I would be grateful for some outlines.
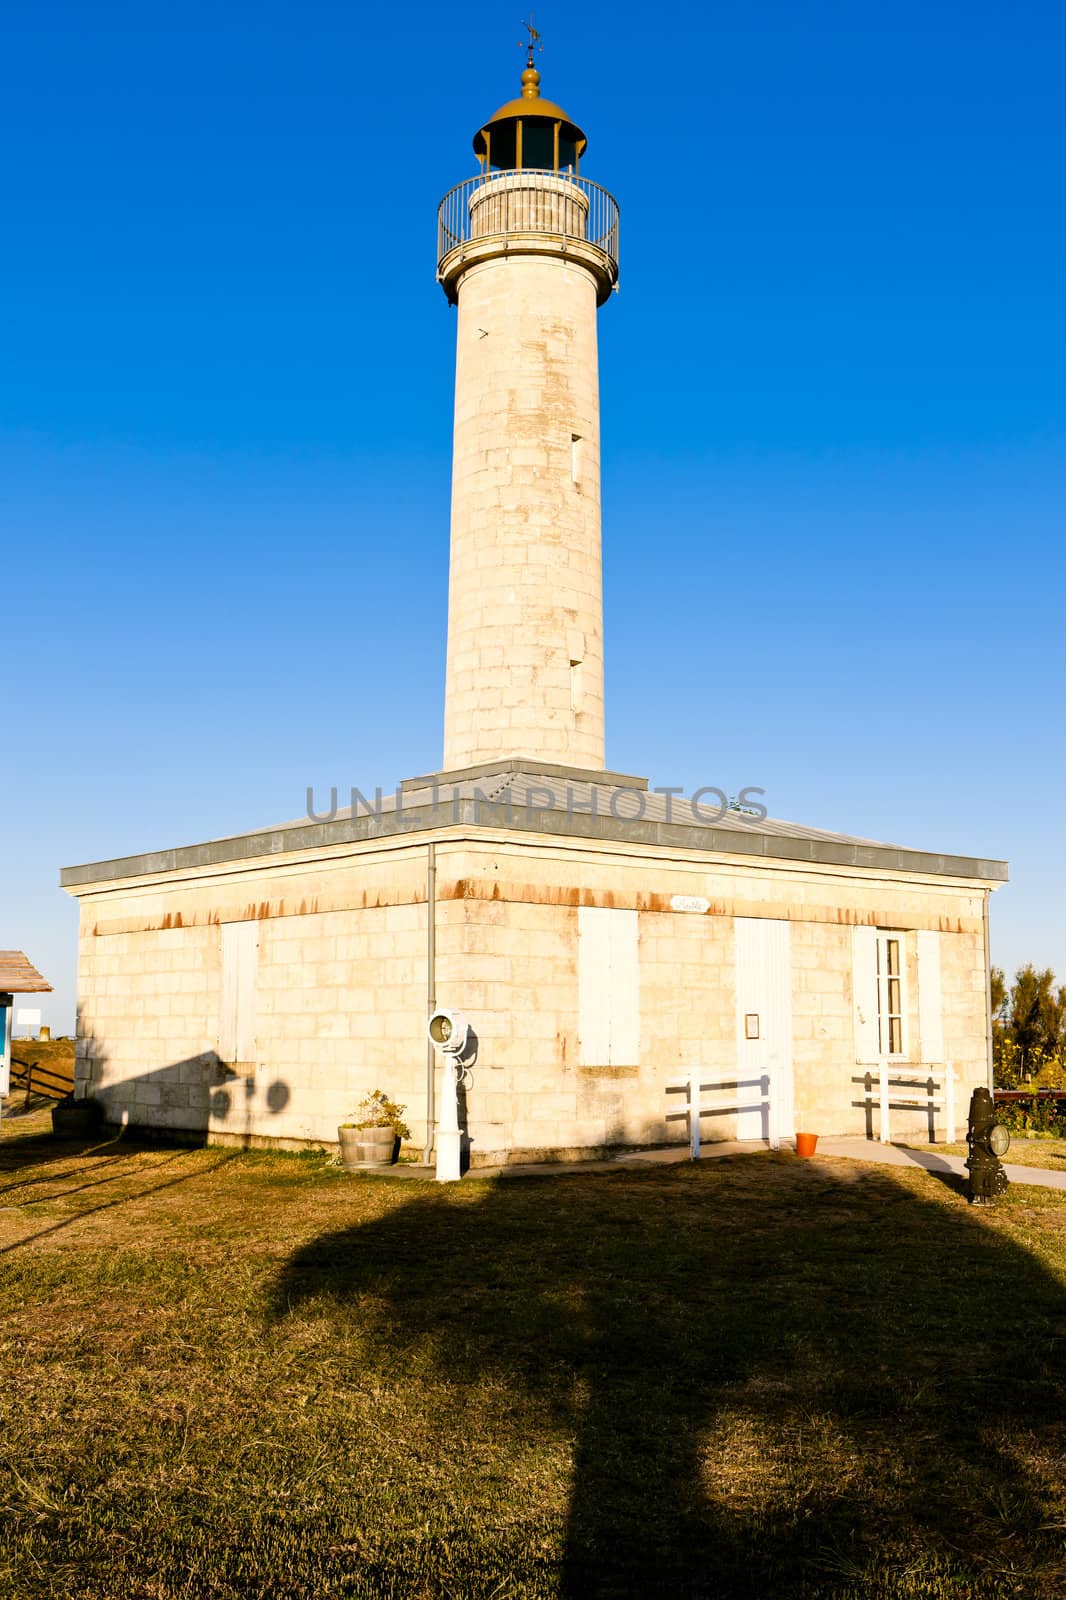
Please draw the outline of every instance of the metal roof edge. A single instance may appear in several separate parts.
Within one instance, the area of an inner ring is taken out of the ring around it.
[[[999,882],[1008,881],[1008,863],[997,860],[803,837],[613,817],[484,802],[474,798],[459,798],[447,804],[303,823],[188,846],[61,868],[59,886],[69,890],[115,881],[302,852],[347,843],[361,843],[474,826],[523,834],[567,836],[594,843],[601,840],[722,855],[742,855],[814,865],[829,865]]]

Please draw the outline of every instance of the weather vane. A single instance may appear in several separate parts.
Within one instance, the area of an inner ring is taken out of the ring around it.
[[[522,25],[528,32],[528,41],[519,41],[519,48],[527,50],[527,67],[533,68],[534,64],[534,55],[536,50],[543,51],[543,44],[539,42],[542,34],[533,26],[533,13],[531,12],[528,20],[523,20]]]

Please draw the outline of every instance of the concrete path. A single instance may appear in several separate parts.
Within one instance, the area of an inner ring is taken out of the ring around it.
[[[919,1167],[928,1172],[967,1177],[963,1157],[946,1154],[935,1147],[912,1148],[900,1145],[885,1145],[863,1138],[819,1138],[816,1158],[843,1159],[882,1165]],[[640,1151],[628,1151],[611,1159],[582,1162],[549,1162],[474,1169],[467,1175],[474,1178],[508,1179],[558,1177],[617,1171],[621,1167],[660,1166],[680,1163],[689,1160],[688,1144]],[[1009,1182],[1066,1190],[1066,1172],[1008,1163],[1003,1164]],[[710,1160],[741,1154],[757,1154],[768,1150],[763,1141],[723,1141],[701,1145],[701,1160]],[[387,1168],[374,1168],[378,1175],[396,1178],[434,1179],[433,1168],[406,1163]]]
[[[917,1166],[934,1173],[951,1173],[965,1178],[967,1174],[963,1157],[946,1154],[934,1147],[911,1148],[899,1145],[885,1145],[862,1138],[843,1138],[839,1139],[819,1139],[817,1155],[863,1161],[879,1164],[902,1166]],[[1009,1182],[1066,1190],[1066,1170],[1061,1171],[1005,1162],[1004,1169]]]

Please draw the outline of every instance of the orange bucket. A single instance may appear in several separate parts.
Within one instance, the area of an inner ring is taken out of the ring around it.
[[[815,1155],[818,1136],[810,1133],[796,1133],[796,1153],[798,1157],[809,1158]]]

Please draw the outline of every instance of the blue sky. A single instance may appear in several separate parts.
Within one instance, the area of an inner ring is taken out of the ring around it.
[[[993,901],[993,959],[1066,967],[1063,702],[1066,463],[1062,67],[1066,22],[1058,4],[770,4],[757,9],[540,6],[543,89],[589,132],[586,171],[621,201],[622,292],[601,312],[609,763],[662,784],[762,785],[773,814],[920,847],[1009,858],[1013,880]],[[22,946],[56,983],[45,1020],[72,1026],[76,912],[56,883],[59,866],[219,835],[299,815],[306,786],[389,784],[440,762],[454,318],[434,280],[435,204],[473,170],[472,132],[518,85],[519,6],[491,6],[453,18],[419,1],[381,14],[315,0],[302,5],[60,6],[5,10],[0,106],[5,175],[0,220],[0,507],[9,770],[0,795],[0,946]]]

